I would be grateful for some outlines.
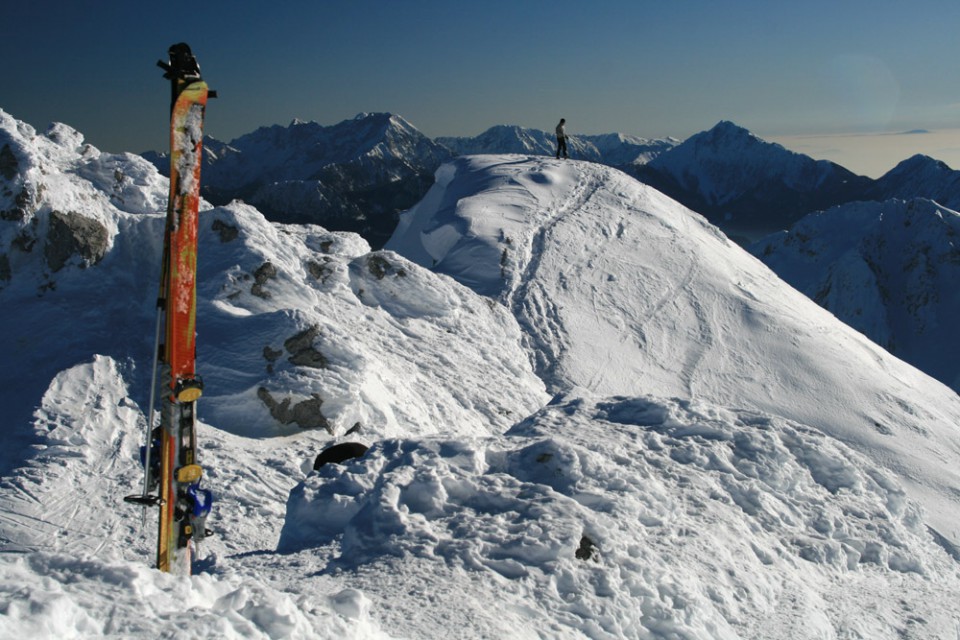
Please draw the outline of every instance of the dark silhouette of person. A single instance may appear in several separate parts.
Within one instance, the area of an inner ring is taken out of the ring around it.
[[[565,131],[565,119],[561,118],[556,128],[557,144],[557,149],[556,156],[558,160],[562,152],[564,159],[568,158],[567,145],[567,137]]]

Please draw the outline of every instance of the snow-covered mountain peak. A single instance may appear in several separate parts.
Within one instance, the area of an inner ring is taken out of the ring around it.
[[[918,171],[931,170],[941,172],[948,172],[952,170],[946,163],[923,154],[916,154],[901,162],[888,173],[903,173],[913,171]]]
[[[764,142],[747,129],[730,121],[722,120],[712,128],[695,136],[700,136],[699,139],[712,144],[729,144],[733,141],[738,141],[751,144]]]
[[[652,164],[662,170],[677,167],[688,171],[694,166],[700,167],[697,175],[674,175],[688,182],[698,180],[713,179],[713,191],[701,184],[700,189],[717,198],[732,199],[742,194],[743,190],[752,186],[761,180],[776,176],[789,186],[800,186],[801,182],[819,181],[821,174],[836,165],[826,161],[816,161],[802,154],[790,151],[778,144],[764,141],[746,129],[728,121],[721,121],[711,129],[692,136],[664,155],[659,157]],[[739,190],[729,181],[735,178],[729,175],[733,166],[739,168],[739,176],[735,177],[743,186]]]
[[[943,162],[924,155],[919,154],[901,162],[878,180],[868,192],[868,197],[883,200],[892,198],[910,199],[919,195],[936,201],[941,204],[954,210],[960,210],[960,171],[951,168]]]
[[[728,121],[722,121],[711,129],[695,135],[631,172],[637,177],[706,216],[734,237],[757,238],[788,226],[809,212],[860,198],[873,181],[868,178],[856,176],[839,165],[790,151],[778,144],[764,141],[743,128]]]

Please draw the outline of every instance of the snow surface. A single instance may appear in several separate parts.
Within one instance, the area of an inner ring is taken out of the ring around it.
[[[892,356],[793,289],[697,215],[621,173],[599,166],[511,156],[476,156],[446,166],[430,194],[404,218],[388,246],[509,305],[525,330],[537,367],[552,393],[580,390],[602,395],[650,394],[709,400],[724,406],[754,408],[806,423],[870,453],[877,463],[900,474],[926,502],[938,529],[954,541],[960,540],[957,494],[960,489],[960,397]]]
[[[139,491],[141,472],[136,456],[144,425],[163,214],[139,205],[164,192],[164,181],[147,171],[141,197],[112,198],[104,166],[133,175],[144,168],[135,158],[105,157],[69,130],[39,134],[2,113],[0,139],[17,157],[18,174],[2,183],[3,211],[25,190],[32,195],[26,217],[0,221],[11,277],[0,282],[0,327],[6,364],[1,392],[7,435],[0,459],[0,623],[1,637],[444,638],[952,638],[960,631],[957,474],[960,403],[951,390],[890,356],[789,287],[693,213],[613,169],[589,164],[519,156],[466,157],[440,168],[436,187],[402,222],[388,251],[374,252],[356,235],[268,223],[256,210],[238,202],[200,214],[198,365],[207,385],[199,404],[201,460],[216,500],[194,577],[179,579],[152,570],[156,515],[122,503],[121,496]],[[42,247],[44,222],[61,205],[107,225],[111,248],[97,264],[70,263],[53,273],[40,250],[16,241],[29,231]],[[372,445],[365,457],[312,471],[313,457],[326,445],[343,440]],[[266,407],[261,388],[280,405],[305,407],[301,419],[325,419],[309,429]]]

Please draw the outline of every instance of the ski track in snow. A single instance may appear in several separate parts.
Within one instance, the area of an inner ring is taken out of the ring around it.
[[[554,229],[586,206],[601,184],[587,176],[582,175],[568,198],[568,202],[543,213],[534,212],[532,217],[539,228],[533,235],[523,255],[522,276],[516,280],[517,286],[508,288],[504,296],[505,305],[512,310],[517,318],[537,317],[548,334],[544,336],[528,327],[525,337],[539,376],[547,380],[553,377],[552,364],[560,361],[562,354],[566,351],[562,316],[550,296],[540,289],[537,276],[540,269],[544,253]],[[555,275],[562,280],[564,276],[562,272]],[[540,171],[544,164],[537,167]]]

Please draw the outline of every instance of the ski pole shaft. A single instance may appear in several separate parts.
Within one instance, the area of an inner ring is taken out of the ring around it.
[[[145,467],[143,495],[148,495],[150,487],[151,456],[153,423],[155,404],[157,374],[163,309],[163,305],[158,304],[155,333],[153,364],[151,378],[148,414],[147,415],[144,463]],[[146,525],[146,505],[142,510],[142,526]]]

